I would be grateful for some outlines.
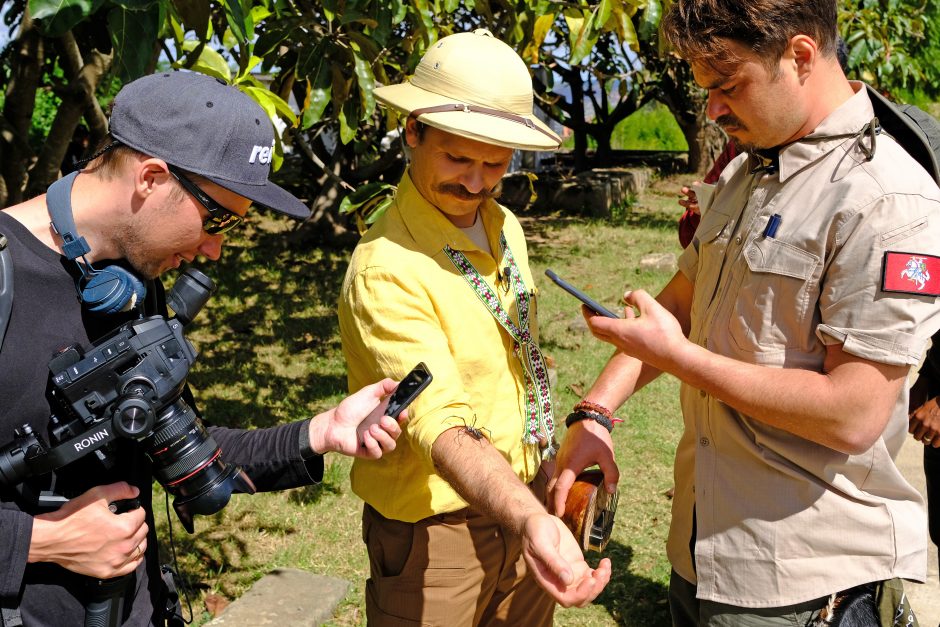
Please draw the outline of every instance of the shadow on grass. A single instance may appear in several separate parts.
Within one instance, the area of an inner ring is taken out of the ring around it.
[[[201,412],[215,425],[231,427],[265,427],[305,418],[321,401],[346,391],[335,309],[350,251],[297,247],[290,232],[272,232],[256,229],[227,245],[221,259],[202,268],[214,281],[218,290],[194,324],[192,340],[201,353],[190,377]],[[323,355],[339,356],[323,362],[319,357]],[[213,387],[216,393],[199,393]]]
[[[630,569],[633,556],[633,547],[612,540],[606,547],[603,556],[610,558],[613,569],[611,579],[603,593],[596,598],[593,603],[604,607],[610,615],[620,625],[635,627],[669,627],[671,623],[668,601],[668,587],[658,582],[635,574]],[[592,566],[596,565],[600,558],[595,557],[588,560]]]
[[[325,495],[338,495],[342,493],[341,487],[331,482],[324,481],[323,483],[305,486],[291,491],[288,499],[292,504],[301,505],[317,504]]]

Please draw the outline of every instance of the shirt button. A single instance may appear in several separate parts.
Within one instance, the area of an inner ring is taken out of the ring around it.
[[[706,397],[707,394],[706,393],[704,390],[700,390],[699,393],[700,397],[702,398]]]
[[[704,437],[703,436],[700,440],[700,446],[705,447],[709,446],[709,442],[708,438]]]
[[[742,238],[739,234],[735,239],[735,243],[738,244],[739,244],[742,242]]]

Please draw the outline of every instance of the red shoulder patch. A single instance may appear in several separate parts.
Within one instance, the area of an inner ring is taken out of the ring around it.
[[[923,254],[887,251],[884,256],[882,279],[882,290],[888,292],[898,292],[919,295],[940,296],[940,257]]]

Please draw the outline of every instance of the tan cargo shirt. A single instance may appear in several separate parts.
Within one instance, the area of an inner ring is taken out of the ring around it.
[[[878,363],[916,365],[928,339],[940,325],[938,298],[881,291],[884,252],[889,251],[940,255],[940,193],[930,176],[887,135],[877,135],[874,158],[867,162],[857,133],[874,115],[862,84],[852,83],[857,93],[821,123],[812,135],[781,150],[778,172],[750,172],[757,159],[745,154],[733,161],[723,174],[692,242],[680,258],[680,271],[694,283],[690,339],[716,353],[761,366],[822,371],[827,344],[841,343],[846,352]],[[923,581],[926,575],[927,526],[922,498],[904,479],[893,461],[907,433],[907,389],[899,395],[885,432],[869,451],[859,455],[844,454],[764,424],[685,384],[680,392],[685,426],[678,448],[675,467],[676,488],[667,553],[677,574],[698,585],[698,598],[745,607],[778,607],[810,600],[862,583],[898,577]],[[779,214],[780,223],[773,237],[763,234],[772,215]],[[695,513],[694,565],[689,551]]]

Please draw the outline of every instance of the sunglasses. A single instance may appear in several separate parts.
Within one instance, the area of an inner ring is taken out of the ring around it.
[[[209,215],[203,222],[203,230],[210,235],[224,234],[242,223],[244,218],[219,204],[188,178],[178,169],[173,166],[168,166],[170,172],[189,193],[208,211]]]

